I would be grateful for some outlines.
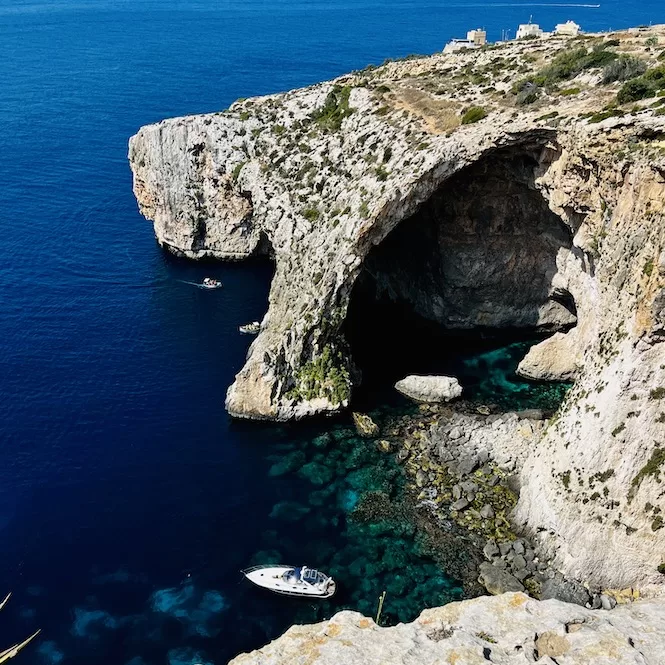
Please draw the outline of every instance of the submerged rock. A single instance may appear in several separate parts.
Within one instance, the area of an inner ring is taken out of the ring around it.
[[[410,375],[399,381],[395,384],[395,388],[401,393],[417,401],[432,403],[447,402],[452,400],[461,396],[462,392],[462,388],[456,378],[444,376],[430,376]]]
[[[310,512],[310,508],[301,504],[291,501],[285,501],[275,504],[270,514],[271,518],[292,522],[298,521]]]
[[[304,463],[306,458],[304,453],[301,451],[295,451],[285,456],[281,461],[277,462],[270,468],[269,473],[270,477],[277,477],[298,470]]]
[[[352,415],[354,424],[359,435],[363,437],[370,438],[378,436],[380,431],[378,426],[369,415],[355,412]]]

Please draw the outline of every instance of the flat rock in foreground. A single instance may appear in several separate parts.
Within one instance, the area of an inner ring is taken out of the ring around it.
[[[665,600],[640,601],[608,611],[593,611],[555,600],[535,601],[520,593],[507,593],[496,597],[485,597],[449,604],[443,607],[426,610],[414,622],[381,629],[370,619],[351,611],[340,612],[328,621],[308,626],[293,626],[281,637],[259,650],[236,657],[229,665],[424,665],[442,665],[447,662],[462,665],[485,665],[489,663],[522,665],[532,662],[567,665],[662,665],[665,652]]]

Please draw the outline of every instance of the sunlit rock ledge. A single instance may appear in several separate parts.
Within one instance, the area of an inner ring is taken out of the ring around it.
[[[226,112],[168,120],[142,128],[129,142],[134,188],[143,215],[153,220],[157,240],[168,250],[186,257],[236,259],[265,253],[275,260],[275,273],[261,330],[227,395],[227,408],[234,416],[284,420],[337,411],[346,407],[359,376],[342,329],[350,304],[372,298],[406,305],[419,315],[448,329],[509,328],[560,333],[556,344],[548,343],[526,363],[530,377],[575,378],[575,385],[522,468],[522,488],[514,519],[566,576],[600,587],[661,586],[665,579],[656,569],[665,557],[664,503],[661,467],[665,462],[665,400],[663,206],[665,202],[665,116],[662,96],[664,27],[602,35],[509,43],[476,51],[394,62],[300,90],[235,102]]]
[[[378,627],[373,620],[351,611],[340,612],[328,621],[308,626],[293,626],[285,634],[261,649],[237,656],[229,665],[437,665],[445,663],[468,665],[543,663],[563,665],[660,665],[665,651],[665,599],[647,600],[620,606],[611,611],[589,610],[556,600],[536,601],[520,593],[508,593],[494,597],[483,597],[426,610],[414,622],[389,628]]]

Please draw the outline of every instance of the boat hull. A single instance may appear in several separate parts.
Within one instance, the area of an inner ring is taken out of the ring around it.
[[[324,590],[314,586],[290,583],[284,580],[283,576],[294,568],[293,566],[283,566],[258,567],[242,571],[244,576],[252,583],[259,587],[281,595],[294,597],[313,598],[329,598],[335,594],[336,586],[333,580],[331,586]]]

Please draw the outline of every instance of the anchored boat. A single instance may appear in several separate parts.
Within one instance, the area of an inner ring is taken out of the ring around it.
[[[239,326],[239,331],[244,334],[257,334],[260,330],[260,323],[257,321],[255,321],[250,323]]]
[[[249,581],[258,586],[280,594],[292,596],[327,598],[331,597],[336,592],[336,583],[332,578],[315,569],[304,566],[296,567],[278,564],[279,565],[261,565],[242,570],[243,574]]]
[[[202,287],[208,289],[216,289],[222,287],[222,282],[213,278],[209,277],[205,277],[201,284]]]

